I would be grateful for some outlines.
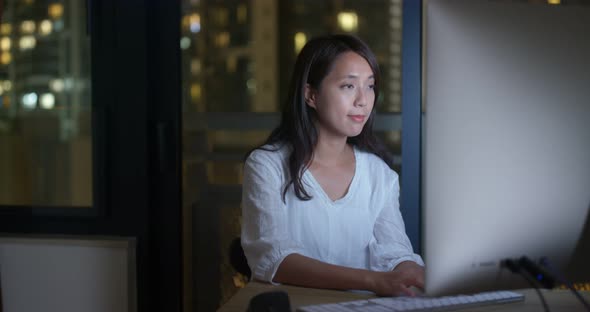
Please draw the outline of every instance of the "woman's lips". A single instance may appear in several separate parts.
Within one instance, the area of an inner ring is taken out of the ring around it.
[[[349,119],[350,117],[353,121],[358,122],[363,122],[365,119],[365,115],[349,115]]]

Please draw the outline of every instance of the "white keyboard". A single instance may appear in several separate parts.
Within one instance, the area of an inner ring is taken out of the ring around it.
[[[484,305],[524,301],[524,295],[515,292],[507,291],[493,291],[491,292],[484,292],[471,295],[459,295],[439,297],[384,297],[365,300],[360,300],[327,304],[322,304],[299,307],[296,311],[303,312],[349,312],[366,311],[370,312],[411,311],[444,311]]]

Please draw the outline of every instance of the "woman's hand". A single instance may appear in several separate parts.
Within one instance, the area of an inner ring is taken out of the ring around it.
[[[392,271],[386,272],[372,272],[369,276],[371,288],[370,290],[381,296],[415,296],[416,294],[411,288],[423,289],[424,285],[424,269],[414,262],[406,261],[397,265]]]

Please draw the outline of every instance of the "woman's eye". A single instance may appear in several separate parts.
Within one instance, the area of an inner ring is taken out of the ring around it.
[[[350,84],[345,84],[341,86],[343,89],[353,89],[354,87],[354,85]]]
[[[375,85],[369,85],[369,89],[374,89]]]

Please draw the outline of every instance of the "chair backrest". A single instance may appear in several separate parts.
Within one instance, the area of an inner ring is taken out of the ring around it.
[[[237,237],[231,242],[230,246],[229,255],[230,263],[235,270],[240,273],[244,275],[250,280],[251,274],[251,270],[248,265],[243,249],[241,245],[241,237]]]
[[[290,301],[287,293],[283,291],[272,291],[259,294],[255,296],[250,300],[247,312],[291,312]]]

